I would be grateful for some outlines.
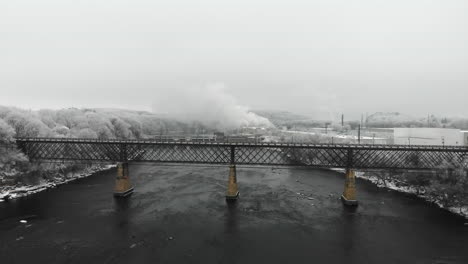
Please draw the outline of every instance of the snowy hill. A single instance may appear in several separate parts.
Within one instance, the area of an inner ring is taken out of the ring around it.
[[[395,112],[378,112],[369,116],[366,120],[367,125],[371,127],[410,127],[414,126],[415,127],[419,127],[423,126],[427,123],[427,119],[421,118],[416,118],[412,116]]]

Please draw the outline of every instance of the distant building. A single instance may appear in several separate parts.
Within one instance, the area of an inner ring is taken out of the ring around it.
[[[458,129],[434,128],[394,128],[394,144],[403,145],[460,145],[464,145],[466,137],[462,137],[463,133]]]
[[[221,142],[225,140],[225,133],[223,132],[214,132],[214,137],[216,141],[220,141]]]
[[[360,139],[355,135],[330,135],[329,137],[328,135],[329,141],[329,143],[338,144],[357,144],[359,141],[361,144],[378,145],[382,145],[390,144],[388,138],[384,138],[372,136],[373,137],[365,136],[361,136]]]
[[[468,146],[468,131],[461,131],[463,142],[464,145],[467,146]]]

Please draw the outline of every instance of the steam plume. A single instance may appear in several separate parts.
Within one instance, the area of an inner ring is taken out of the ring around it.
[[[189,89],[179,89],[175,91],[169,91],[164,93],[164,98],[156,98],[153,108],[156,113],[164,114],[171,118],[185,122],[199,122],[208,127],[224,131],[247,126],[264,127],[273,127],[272,123],[266,118],[257,115],[249,111],[248,107],[238,104],[235,98],[226,91],[226,86],[221,83],[201,87],[196,87]]]

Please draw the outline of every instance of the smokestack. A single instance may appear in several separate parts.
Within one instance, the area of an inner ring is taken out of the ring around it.
[[[342,114],[341,120],[341,124],[343,128],[344,126],[344,114]]]

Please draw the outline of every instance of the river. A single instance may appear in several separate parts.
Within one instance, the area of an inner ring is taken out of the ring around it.
[[[48,191],[0,204],[0,263],[238,263],[464,263],[468,263],[468,221],[412,196],[382,189],[359,179],[357,184],[360,206],[355,210],[343,207],[339,198],[344,186],[344,175],[332,171],[298,168],[238,167],[238,180],[241,196],[236,206],[227,206],[224,200],[228,174],[228,167],[176,166],[149,164],[136,164],[130,166],[130,175],[135,187],[135,194],[129,199],[117,200],[112,197],[115,169],[99,173]]]

